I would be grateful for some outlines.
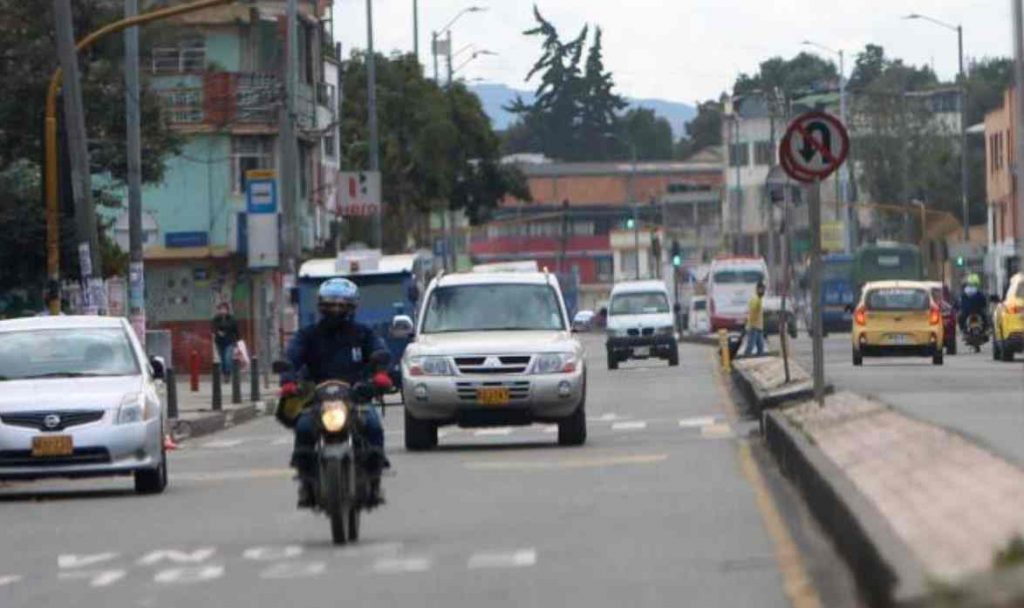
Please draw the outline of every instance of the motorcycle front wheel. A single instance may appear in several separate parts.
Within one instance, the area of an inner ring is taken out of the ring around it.
[[[345,544],[349,539],[349,508],[344,497],[347,487],[346,473],[342,462],[338,460],[328,460],[322,465],[321,476],[321,487],[325,497],[324,506],[330,519],[332,540],[337,545]]]

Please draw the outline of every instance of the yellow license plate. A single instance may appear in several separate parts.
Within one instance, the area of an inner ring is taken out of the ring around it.
[[[505,388],[481,388],[477,390],[477,399],[480,404],[485,405],[505,405],[509,403],[510,399],[509,389]]]
[[[62,435],[58,436],[42,436],[33,438],[32,453],[32,457],[51,457],[72,455],[73,451],[73,441],[71,436]]]

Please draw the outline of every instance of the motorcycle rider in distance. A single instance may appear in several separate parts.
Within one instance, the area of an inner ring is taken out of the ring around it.
[[[283,378],[281,396],[292,396],[299,392],[298,381],[303,380],[318,384],[330,380],[340,380],[351,384],[372,379],[373,385],[380,390],[391,389],[392,383],[385,369],[376,369],[379,361],[389,358],[386,344],[371,328],[355,321],[355,315],[359,300],[358,286],[348,280],[339,278],[326,280],[318,290],[318,309],[322,317],[317,323],[303,328],[295,334],[285,353],[295,372]],[[307,409],[296,419],[294,448],[291,464],[297,471],[299,482],[298,507],[303,508],[314,506],[313,481],[317,475],[316,444],[320,430],[312,407]],[[378,409],[370,403],[367,408],[364,420],[363,435],[374,451],[368,460],[369,469],[378,471],[391,466],[384,453],[384,433]],[[375,496],[377,503],[383,502],[382,496]]]
[[[988,331],[988,303],[986,298],[981,289],[981,282],[980,278],[977,274],[973,273],[968,276],[959,301],[959,311],[958,320],[960,331],[965,333],[967,321],[972,315],[977,315],[981,318],[983,331]]]

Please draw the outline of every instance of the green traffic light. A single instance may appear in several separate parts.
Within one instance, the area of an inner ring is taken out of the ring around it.
[[[965,264],[965,259],[962,255],[956,258],[956,263],[958,267],[963,267]]]
[[[632,219],[628,219],[626,222],[626,227],[629,229],[633,229],[635,226],[635,221]]]
[[[682,263],[682,259],[680,255],[675,255],[672,260],[673,266],[678,267],[680,267]]]

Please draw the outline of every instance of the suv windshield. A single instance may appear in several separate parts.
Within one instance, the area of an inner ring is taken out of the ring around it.
[[[434,290],[426,307],[422,330],[423,334],[436,333],[474,331],[526,330],[564,330],[565,324],[555,291],[549,285],[521,284],[481,284],[441,287]]]
[[[764,276],[762,272],[757,270],[723,270],[715,273],[713,279],[714,283],[719,284],[754,284],[763,280]]]
[[[613,298],[610,311],[611,315],[650,314],[665,313],[670,312],[666,296],[659,292],[649,292],[647,293],[633,293],[617,295]]]
[[[7,380],[52,377],[120,376],[137,374],[139,370],[131,345],[124,331],[118,328],[99,328],[91,329],[75,328],[70,329],[0,332],[0,379]]]
[[[867,309],[875,311],[912,311],[928,309],[930,302],[928,293],[919,289],[890,288],[871,291],[867,297]]]

